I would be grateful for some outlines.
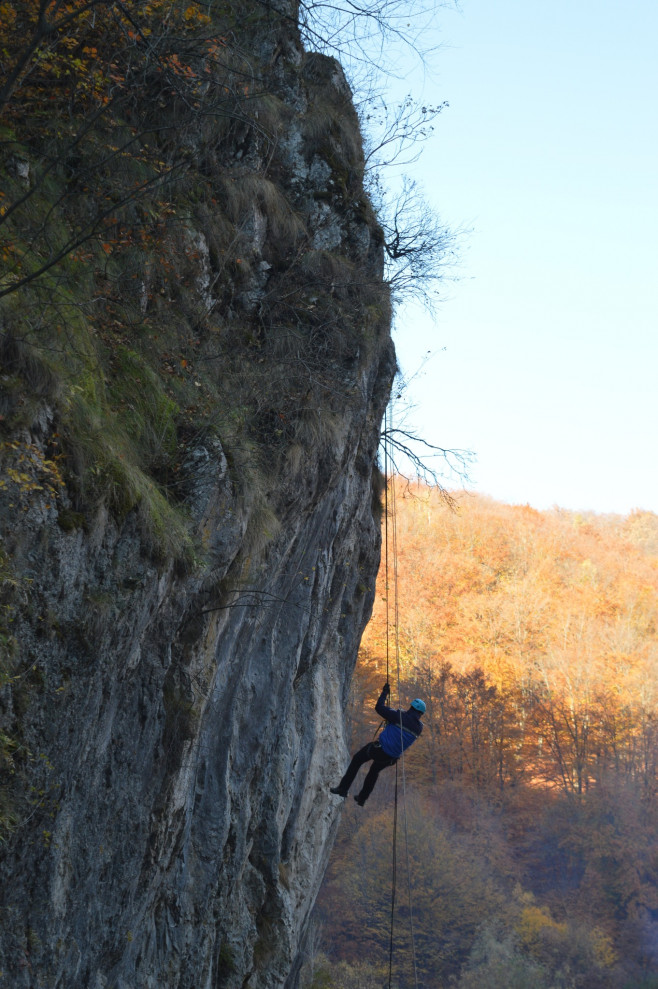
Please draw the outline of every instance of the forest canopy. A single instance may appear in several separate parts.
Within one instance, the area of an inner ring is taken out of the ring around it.
[[[373,705],[387,674],[396,689],[394,614],[398,613],[401,704],[418,695],[428,703],[423,736],[405,760],[404,783],[410,898],[420,982],[427,987],[658,987],[658,846],[656,833],[658,610],[658,516],[644,511],[621,517],[505,505],[483,497],[461,496],[452,511],[435,489],[398,482],[396,488],[397,610],[393,566],[380,572],[373,618],[364,636],[349,714],[353,748],[371,738],[378,725]],[[340,835],[318,906],[322,935],[310,982],[328,974],[330,985],[380,984],[387,974],[395,769],[384,772],[365,813],[346,802]],[[399,837],[394,977],[404,986],[413,980],[406,882]],[[388,608],[389,668],[386,672]],[[398,791],[404,785],[398,764]]]

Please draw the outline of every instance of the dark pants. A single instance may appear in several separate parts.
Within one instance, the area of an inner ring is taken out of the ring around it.
[[[339,788],[343,794],[347,794],[361,766],[371,760],[372,764],[365,778],[361,791],[356,797],[362,804],[366,801],[373,789],[381,770],[395,764],[396,760],[387,755],[382,749],[378,742],[372,742],[368,743],[354,754],[349,766],[340,783]]]

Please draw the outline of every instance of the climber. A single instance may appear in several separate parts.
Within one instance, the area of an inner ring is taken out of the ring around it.
[[[426,710],[426,704],[420,699],[414,699],[407,711],[390,709],[385,703],[390,694],[390,686],[386,682],[375,707],[377,714],[388,722],[378,740],[371,741],[355,753],[346,772],[338,785],[330,788],[330,792],[345,799],[361,765],[368,761],[372,763],[363,783],[361,791],[354,798],[358,805],[363,806],[373,789],[381,770],[395,764],[403,751],[419,737],[423,727],[420,717]]]

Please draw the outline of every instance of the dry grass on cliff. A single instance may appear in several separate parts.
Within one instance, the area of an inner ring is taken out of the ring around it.
[[[362,239],[376,236],[377,223],[360,184],[362,153],[358,122],[334,61],[310,55],[290,71],[300,87],[297,102],[265,90],[268,67],[243,49],[267,18],[267,43],[274,28],[258,4],[214,11],[212,24],[199,10],[169,35],[155,5],[135,4],[134,16],[151,17],[165,55],[136,48],[123,34],[120,58],[106,39],[116,39],[116,23],[105,23],[98,5],[96,21],[73,18],[52,38],[60,83],[48,89],[48,60],[39,63],[7,102],[0,154],[4,196],[0,216],[0,251],[12,260],[0,283],[0,359],[3,375],[0,433],[6,436],[31,425],[46,405],[53,432],[42,440],[65,468],[72,505],[59,505],[61,517],[76,525],[104,505],[120,520],[134,511],[156,558],[194,560],[195,549],[185,503],[189,487],[184,468],[191,448],[217,438],[226,452],[235,489],[251,519],[248,542],[259,553],[278,525],[267,500],[267,475],[289,469],[287,449],[339,447],[341,440],[340,416],[355,399],[355,381],[387,319],[386,290],[377,271],[364,274]],[[330,215],[342,244],[332,250],[312,249],[319,203]],[[94,41],[94,85],[79,71],[65,72],[74,42],[87,55]],[[331,186],[313,188],[307,174],[321,151],[331,172]],[[6,57],[21,56],[22,33],[5,24]],[[295,127],[300,174],[292,181],[287,140]],[[238,15],[242,43],[235,40]]]

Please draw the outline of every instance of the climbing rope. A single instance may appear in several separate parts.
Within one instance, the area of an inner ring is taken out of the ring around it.
[[[390,415],[390,404],[385,413],[384,429],[384,524],[385,536],[384,540],[385,556],[385,601],[386,605],[385,612],[386,638],[386,682],[390,684],[389,673],[390,636],[389,587],[389,510],[388,497],[389,479],[391,475],[391,463],[389,433]]]
[[[385,414],[384,455],[385,479],[385,577],[386,599],[386,652],[387,682],[389,682],[389,664],[391,627],[389,605],[390,591],[389,576],[389,537],[392,545],[393,605],[393,623],[398,703],[400,704],[400,662],[399,629],[398,558],[396,497],[396,491],[391,469],[390,438],[392,427],[392,412],[390,404]],[[403,747],[401,756],[402,800],[404,832],[411,948],[415,989],[418,989],[418,983],[413,916],[411,880],[406,802],[406,783],[404,753]],[[392,987],[392,973],[395,909],[397,878],[398,766],[396,761],[392,854],[392,882],[389,947],[389,968],[388,989]],[[389,536],[389,480],[391,503],[391,532]],[[400,728],[401,734],[403,729],[401,717]]]

